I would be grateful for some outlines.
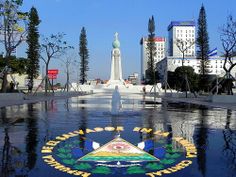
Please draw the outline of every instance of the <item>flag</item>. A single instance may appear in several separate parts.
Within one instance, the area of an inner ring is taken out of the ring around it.
[[[140,143],[138,143],[138,147],[143,150],[148,151],[151,149],[153,149],[154,145],[154,144],[153,140],[148,140],[144,141]]]
[[[166,149],[163,147],[158,147],[160,148],[155,148],[154,151],[154,156],[158,158],[164,158],[164,157],[166,153]]]
[[[89,151],[92,151],[100,147],[100,144],[94,141],[90,140],[85,140],[85,149]]]
[[[208,52],[208,56],[211,57],[217,56],[217,48],[214,49]]]
[[[73,148],[71,152],[72,152],[73,157],[78,158],[82,157],[84,155],[82,151],[82,149],[78,148]]]

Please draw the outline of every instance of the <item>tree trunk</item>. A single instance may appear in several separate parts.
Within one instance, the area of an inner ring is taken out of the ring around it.
[[[67,92],[69,92],[69,67],[67,63],[67,83],[66,81]]]
[[[47,95],[48,89],[48,63],[46,63],[46,67],[45,80],[45,95]]]
[[[7,91],[7,83],[8,85],[7,77],[7,73],[4,73],[3,76],[3,80],[2,85],[1,92],[6,93]]]
[[[7,87],[8,83],[7,79],[8,71],[6,70],[3,74],[3,80],[2,85],[1,92],[6,93],[7,91]],[[5,56],[5,66],[9,66],[9,61],[8,60],[10,57],[11,53],[7,52],[7,54]]]
[[[230,71],[229,69],[226,73],[226,83],[227,95],[233,95],[232,87],[233,83],[232,85],[233,80],[230,78]]]

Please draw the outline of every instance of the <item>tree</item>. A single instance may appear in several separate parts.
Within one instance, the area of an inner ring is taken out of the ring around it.
[[[148,59],[147,66],[147,72],[146,70],[147,77],[149,81],[149,84],[154,84],[156,83],[155,72],[155,63],[154,58],[156,55],[155,37],[155,23],[153,15],[149,20],[148,25],[148,33],[149,31],[147,46],[147,55]]]
[[[197,38],[196,42],[198,49],[197,54],[197,58],[200,59],[200,73],[204,76],[210,71],[207,69],[207,65],[209,65],[209,58],[208,54],[209,50],[209,40],[207,28],[206,13],[203,4],[200,10],[198,21],[198,25]]]
[[[79,48],[80,62],[80,81],[83,85],[87,80],[87,72],[89,69],[88,64],[89,54],[87,46],[87,40],[86,31],[84,27],[83,27],[81,31],[80,38]]]
[[[235,67],[236,63],[235,59],[234,61],[233,59],[236,49],[236,22],[233,18],[232,15],[229,15],[226,23],[221,29],[221,40],[224,52],[224,57],[225,57],[224,61],[223,68],[225,71],[226,72],[227,92],[228,95],[233,94],[232,89],[232,84],[233,76],[230,74],[232,69]]]
[[[27,33],[27,29],[26,25],[27,19],[27,13],[23,12],[19,10],[20,6],[23,4],[23,0],[3,0],[0,4],[0,34],[2,39],[0,41],[4,45],[5,53],[5,66],[7,66],[8,68],[9,63],[9,59],[12,54],[25,38]],[[3,72],[3,81],[1,91],[6,93],[7,89],[7,72]]]
[[[174,73],[176,84],[175,86],[176,88],[181,90],[182,91],[196,91],[198,88],[198,76],[194,71],[194,69],[190,66],[181,66],[176,68]],[[187,77],[189,79],[183,79],[183,76]]]
[[[184,62],[185,56],[185,54],[188,50],[189,49],[194,45],[195,41],[191,41],[190,39],[188,40],[176,39],[176,45],[181,53],[182,53],[182,67]]]
[[[14,56],[10,56],[8,59],[8,65],[10,69],[11,67],[11,73],[25,74],[26,73],[27,59],[25,58],[17,58]],[[0,70],[3,70],[5,66],[5,62],[3,56],[0,56]]]
[[[76,62],[75,58],[77,57],[76,54],[75,54],[71,52],[71,53],[69,56],[67,53],[64,60],[60,60],[63,64],[64,68],[65,66],[65,71],[64,71],[66,74],[66,83],[64,87],[64,91],[66,89],[67,92],[69,92],[69,86],[70,84],[72,88],[72,86],[70,82],[70,76],[74,71],[71,70],[73,66],[75,66],[77,62]]]
[[[207,90],[207,89],[209,86],[209,78],[207,75],[209,72],[209,58],[208,54],[209,50],[209,40],[207,28],[206,14],[204,6],[202,5],[199,13],[198,24],[197,38],[196,42],[198,49],[197,53],[197,57],[200,61],[200,79],[199,86],[201,90]]]
[[[28,31],[27,42],[28,46],[27,53],[28,58],[27,71],[29,81],[33,86],[33,79],[37,77],[39,72],[39,60],[40,56],[39,49],[40,51],[39,37],[38,26],[40,23],[39,16],[38,18],[38,13],[36,8],[32,7],[29,13],[29,20]]]
[[[59,34],[53,34],[49,37],[45,37],[41,45],[41,52],[44,53],[45,56],[41,55],[41,59],[44,61],[45,65],[45,72],[46,70],[45,77],[45,94],[47,95],[48,86],[49,82],[48,75],[49,64],[51,60],[51,59],[60,57],[61,55],[65,53],[68,48],[72,48],[71,46],[67,45],[67,42],[62,40],[65,34],[61,33],[57,33]]]

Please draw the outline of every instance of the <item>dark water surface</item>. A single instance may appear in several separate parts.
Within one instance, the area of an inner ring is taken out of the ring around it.
[[[41,154],[41,149],[48,141],[53,140],[58,136],[77,130],[81,130],[109,127],[116,127],[121,126],[125,129],[120,132],[121,137],[134,145],[146,139],[156,137],[153,133],[142,133],[133,131],[135,127],[139,127],[150,128],[154,132],[158,130],[170,133],[170,137],[182,137],[197,147],[197,157],[191,159],[192,164],[181,170],[167,174],[162,174],[162,176],[171,177],[236,177],[236,116],[235,111],[186,104],[162,102],[155,107],[140,102],[139,97],[122,96],[123,102],[123,108],[120,116],[112,116],[110,113],[110,103],[111,95],[94,95],[89,96],[74,98],[67,100],[58,100],[40,103],[0,108],[0,177],[67,177],[72,175],[58,170],[44,162],[42,158],[45,154]],[[93,169],[82,171],[89,171],[92,176],[151,176],[144,173],[148,172],[157,172],[158,168],[147,171],[141,171],[147,169],[140,166],[133,168],[113,168],[103,167],[96,171]],[[85,134],[82,138],[77,138],[78,142],[85,138],[93,140],[101,144],[105,144],[110,141],[117,135],[117,131],[101,131],[101,132]],[[61,148],[67,147],[67,145],[76,141],[76,138],[71,138],[67,143],[66,141],[55,147],[57,155]],[[174,166],[179,162],[184,159],[183,155],[172,164],[166,167]],[[168,143],[169,139],[163,140],[156,141]],[[156,174],[152,176],[161,176]],[[91,164],[92,168],[96,168]],[[60,161],[61,159],[55,159]]]

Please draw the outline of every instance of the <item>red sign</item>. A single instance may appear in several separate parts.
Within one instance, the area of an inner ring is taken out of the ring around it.
[[[57,75],[53,75],[49,74],[48,77],[50,79],[57,79]]]
[[[49,69],[48,71],[48,75],[49,74],[57,75],[59,73],[58,69]]]

